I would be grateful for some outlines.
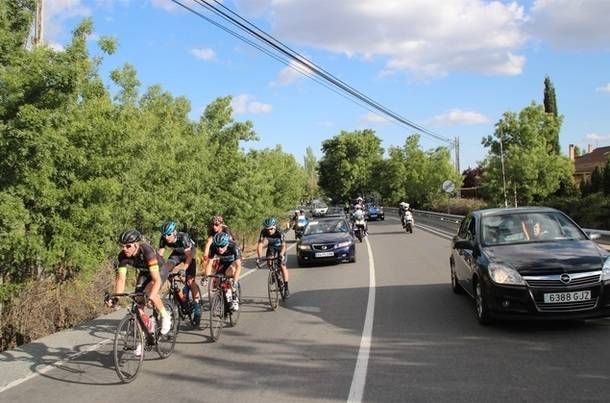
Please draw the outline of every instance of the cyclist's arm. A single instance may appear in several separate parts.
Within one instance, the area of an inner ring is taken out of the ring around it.
[[[211,245],[213,241],[213,237],[211,236],[210,235],[207,239],[202,256],[202,263],[205,265],[209,258],[209,253]]]
[[[126,279],[127,267],[123,266],[118,268],[117,273],[115,280],[115,293],[122,293],[124,292],[125,284]]]
[[[165,257],[164,250],[166,248],[159,248],[158,251],[159,255]]]
[[[150,299],[154,299],[157,295],[161,285],[161,278],[158,269],[155,271],[150,270],[151,284],[152,284],[150,293],[149,297]]]
[[[260,259],[262,252],[263,247],[264,245],[264,241],[260,240],[259,240],[257,244],[257,255],[259,259]]]

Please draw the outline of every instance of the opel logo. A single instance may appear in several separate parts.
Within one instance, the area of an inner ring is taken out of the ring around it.
[[[571,281],[571,276],[568,274],[565,273],[560,276],[560,281],[565,284],[569,284]]]

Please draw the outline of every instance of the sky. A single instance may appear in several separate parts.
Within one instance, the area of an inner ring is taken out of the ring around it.
[[[610,145],[610,29],[610,0],[517,0],[513,1],[445,0],[223,0],[223,4],[362,93],[409,120],[448,140],[460,139],[460,168],[475,167],[488,154],[480,140],[494,132],[494,126],[506,111],[518,112],[532,102],[543,103],[544,77],[548,75],[555,86],[558,110],[564,119],[559,141],[565,156],[571,143],[585,149]],[[270,57],[168,0],[44,0],[45,14],[44,37],[47,44],[59,50],[69,42],[73,28],[85,17],[93,18],[94,33],[89,39],[91,54],[99,55],[96,38],[112,35],[118,42],[118,52],[105,58],[99,72],[110,86],[110,72],[128,62],[136,68],[143,90],[157,83],[175,96],[186,96],[191,102],[191,118],[197,121],[205,107],[217,97],[232,95],[235,120],[251,120],[261,140],[243,147],[264,148],[281,144],[284,151],[294,154],[301,163],[308,145],[320,159],[322,142],[344,131],[374,129],[384,148],[402,145],[415,130],[366,109]],[[448,144],[423,133],[419,142],[425,151]],[[212,18],[212,14],[192,0],[178,1]]]

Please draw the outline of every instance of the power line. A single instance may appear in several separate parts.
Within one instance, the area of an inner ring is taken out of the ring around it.
[[[188,7],[176,0],[172,1],[232,35],[258,49],[277,60],[292,67],[295,66],[284,58],[295,61],[304,68],[295,69],[302,74],[312,78],[311,72],[317,75],[327,82],[359,101],[356,103],[375,113],[379,112],[401,123],[419,131],[435,139],[451,145],[453,142],[403,117],[352,87],[290,48],[283,43],[215,0],[213,1],[232,15],[229,15],[221,9],[211,4],[206,0],[193,0],[198,4],[267,45],[282,55],[278,59],[278,55],[262,48],[258,45],[218,23]],[[327,84],[315,79],[313,80],[329,88]]]

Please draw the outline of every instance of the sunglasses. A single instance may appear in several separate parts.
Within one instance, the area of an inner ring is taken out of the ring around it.
[[[215,227],[219,227],[223,224],[219,223],[214,223],[213,226]]]
[[[136,245],[132,243],[133,244],[127,244],[121,245],[121,249],[123,250],[130,249]]]

